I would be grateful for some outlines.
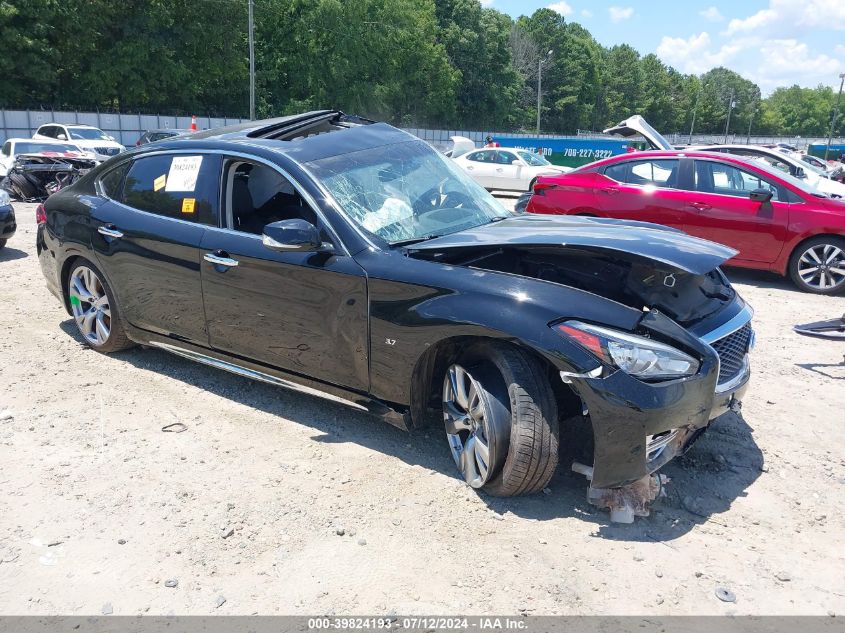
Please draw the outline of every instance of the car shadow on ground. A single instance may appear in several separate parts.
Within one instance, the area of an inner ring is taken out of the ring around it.
[[[24,251],[6,246],[7,247],[0,248],[0,262],[17,260],[18,259],[26,258],[29,255]]]
[[[788,291],[803,296],[809,294],[797,288],[790,278],[768,271],[757,270],[745,268],[725,267],[723,270],[732,284],[745,284],[754,286],[760,288],[768,288]]]
[[[759,475],[763,466],[763,456],[753,439],[751,427],[740,416],[730,413],[717,419],[685,456],[674,461],[661,471],[671,478],[666,497],[654,503],[651,517],[637,519],[633,525],[610,524],[608,512],[592,507],[586,500],[587,481],[569,470],[575,454],[565,449],[572,440],[565,431],[561,438],[562,449],[559,470],[545,492],[525,497],[500,498],[480,493],[480,497],[493,513],[543,521],[573,517],[596,525],[595,536],[628,541],[670,541],[683,535],[694,527],[729,509],[734,499],[742,496]],[[136,348],[110,355],[143,370],[166,376],[232,401],[314,429],[313,441],[323,443],[353,443],[394,457],[406,463],[460,479],[441,428],[430,427],[408,434],[371,415],[332,401],[251,380],[193,362],[157,349]],[[87,350],[72,318],[60,323],[61,329]],[[169,417],[160,421],[162,426],[178,421]],[[190,418],[183,421],[190,428]]]
[[[845,380],[845,357],[843,357],[843,362],[831,364],[809,363],[796,363],[796,366],[806,370],[811,371],[834,380]],[[845,351],[845,347],[843,347],[843,351]]]

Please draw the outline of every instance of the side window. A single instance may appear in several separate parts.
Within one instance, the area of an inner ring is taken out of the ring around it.
[[[651,185],[660,187],[675,188],[678,182],[679,160],[669,159],[667,160],[656,160],[636,161],[630,163],[630,170],[627,181],[629,184],[646,185]]]
[[[161,216],[217,226],[220,164],[221,158],[216,155],[197,155],[177,154],[152,156],[135,160],[131,165],[126,176],[123,191],[123,201],[126,205]]]
[[[54,126],[48,125],[40,127],[37,133],[51,138],[55,138]]]
[[[747,198],[750,192],[756,189],[767,189],[773,193],[772,201],[777,201],[779,197],[779,187],[755,174],[727,164],[707,161],[695,161],[695,189],[701,192]]]
[[[500,151],[497,153],[496,162],[501,165],[511,165],[513,161],[517,158],[513,153]]]
[[[261,236],[265,225],[282,220],[295,219],[304,219],[319,228],[323,228],[317,214],[302,197],[291,183],[279,172],[265,165],[232,159],[227,161],[224,173],[224,187],[225,227]],[[323,241],[330,241],[324,230]]]
[[[129,168],[130,163],[128,161],[107,172],[100,180],[100,184],[105,195],[113,200],[122,201],[123,193],[123,187],[124,179]]]
[[[60,140],[69,140],[70,137],[66,128],[59,126],[54,126],[54,132],[53,137],[57,138],[64,137],[64,138]]]
[[[604,171],[604,175],[620,183],[626,183],[628,165],[627,161],[622,163],[619,163],[606,167]]]
[[[485,151],[480,151],[472,153],[467,156],[467,160],[474,161],[474,162],[491,163],[495,162],[496,156],[496,152],[493,150],[489,150]]]
[[[11,152],[11,144],[9,141],[5,142],[2,148],[2,154],[5,156],[10,156]]]

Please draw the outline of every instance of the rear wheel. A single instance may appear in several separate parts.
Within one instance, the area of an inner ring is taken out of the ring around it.
[[[799,246],[793,254],[789,266],[789,274],[796,285],[802,290],[813,293],[830,295],[839,293],[845,290],[845,239],[832,236],[822,236],[810,240]]]
[[[106,353],[131,347],[135,344],[126,336],[116,301],[101,272],[93,264],[81,258],[74,264],[69,273],[67,286],[71,311],[80,333],[87,344],[95,350]]]
[[[536,492],[544,488],[554,473],[558,460],[558,426],[556,401],[544,369],[537,360],[519,349],[503,344],[494,343],[477,345],[448,367],[443,385],[443,411],[447,438],[454,460],[465,481],[471,486],[499,496],[511,496]]]

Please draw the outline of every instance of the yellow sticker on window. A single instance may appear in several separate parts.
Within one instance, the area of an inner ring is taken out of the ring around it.
[[[195,207],[195,198],[185,198],[182,202],[182,210],[181,208],[182,213],[189,214],[194,213]]]
[[[166,175],[163,174],[155,179],[153,185],[154,191],[158,191],[162,189],[166,186]]]

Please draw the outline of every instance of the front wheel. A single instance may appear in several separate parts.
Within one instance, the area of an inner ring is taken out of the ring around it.
[[[789,266],[789,274],[796,285],[802,290],[812,293],[830,295],[837,294],[845,290],[845,239],[832,236],[822,236],[810,240],[799,246],[793,254]]]
[[[493,343],[477,345],[448,367],[443,385],[443,412],[447,439],[455,462],[464,479],[470,486],[498,496],[512,496],[537,492],[545,487],[553,475],[558,461],[558,422],[556,401],[545,371],[538,361],[523,351],[505,344]]]
[[[79,259],[71,269],[68,278],[68,295],[71,311],[80,333],[87,344],[94,350],[106,353],[128,348],[135,345],[127,336],[123,327],[116,301],[101,272],[88,261]]]

